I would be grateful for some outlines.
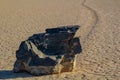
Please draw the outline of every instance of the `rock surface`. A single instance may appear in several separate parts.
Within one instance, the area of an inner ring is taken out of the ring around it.
[[[14,68],[13,71],[16,72],[26,71],[34,75],[42,75],[55,73],[68,72],[72,71],[75,65],[75,60],[76,54],[80,53],[82,51],[79,38],[75,37],[74,36],[76,32],[79,27],[78,25],[75,25],[71,26],[63,26],[56,28],[54,28],[46,29],[46,33],[35,34],[27,39],[26,41],[21,42],[21,43],[18,50],[16,52],[16,59],[17,59],[14,64]]]

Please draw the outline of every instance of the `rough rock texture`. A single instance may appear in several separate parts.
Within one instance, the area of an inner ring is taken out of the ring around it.
[[[72,71],[75,65],[75,60],[76,54],[80,53],[82,51],[81,48],[80,42],[79,38],[75,37],[74,38],[75,33],[79,27],[78,25],[74,25],[72,26],[63,26],[56,28],[46,29],[46,31],[45,33],[35,34],[32,36],[28,38],[28,40],[21,42],[21,43],[18,50],[16,52],[16,59],[17,59],[15,63],[14,64],[14,72],[17,72],[26,71],[34,75],[42,75],[55,73],[68,72]]]

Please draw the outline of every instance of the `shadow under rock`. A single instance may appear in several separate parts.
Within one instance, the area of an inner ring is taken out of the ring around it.
[[[20,78],[33,77],[32,75],[25,73],[27,72],[18,73],[14,73],[13,70],[0,70],[0,79],[11,79]]]

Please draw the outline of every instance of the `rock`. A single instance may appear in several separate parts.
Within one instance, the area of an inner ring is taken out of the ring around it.
[[[35,34],[27,39],[26,41],[22,41],[20,45],[18,50],[16,52],[16,60],[14,64],[14,68],[13,71],[16,72],[26,71],[34,75],[41,75],[57,73],[66,72],[71,72],[73,69],[75,65],[75,60],[76,54],[80,53],[82,51],[79,38],[75,37],[74,36],[76,32],[79,27],[78,25],[74,25],[72,26],[64,26],[56,28],[46,29],[46,33]]]

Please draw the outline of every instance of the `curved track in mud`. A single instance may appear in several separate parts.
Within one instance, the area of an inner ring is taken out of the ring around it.
[[[82,2],[82,6],[83,6],[90,11],[93,17],[94,17],[94,21],[92,25],[91,24],[91,28],[87,33],[87,34],[83,40],[84,40],[83,43],[84,44],[89,37],[92,33],[92,32],[95,28],[99,20],[97,13],[95,10],[85,4],[86,2],[86,0],[85,0]]]

